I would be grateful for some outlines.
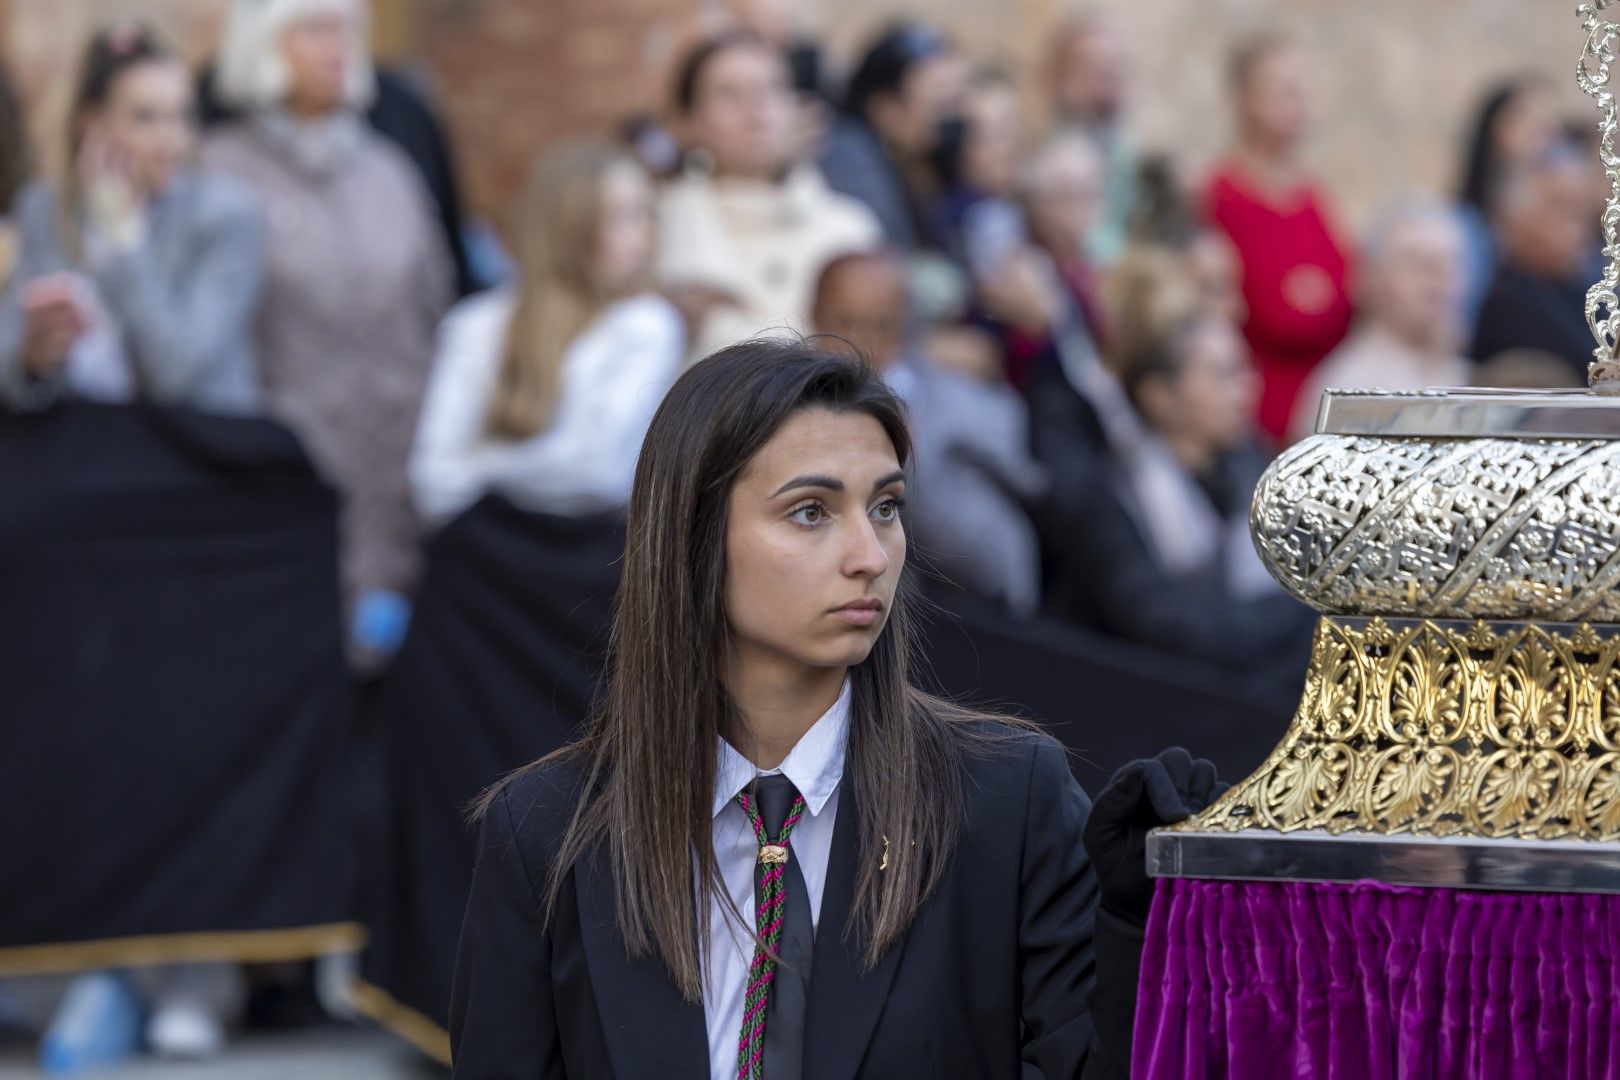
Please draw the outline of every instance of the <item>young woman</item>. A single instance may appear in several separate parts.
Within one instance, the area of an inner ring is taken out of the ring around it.
[[[164,42],[138,24],[124,22],[96,32],[85,49],[71,102],[58,177],[25,187],[14,206],[20,248],[13,278],[0,303],[0,402],[17,411],[42,410],[66,396],[120,404],[143,400],[230,413],[252,412],[258,397],[251,328],[262,281],[263,228],[257,203],[234,183],[191,167],[195,140],[192,79],[186,65]],[[69,984],[41,1040],[40,1059],[47,1071],[68,1071],[134,1054],[142,1045],[163,1056],[196,1057],[219,1052],[245,989],[239,968],[233,964],[190,963],[81,975]]]
[[[1237,124],[1237,144],[1209,178],[1203,197],[1205,216],[1229,236],[1241,261],[1246,317],[1243,328],[1261,380],[1257,416],[1262,433],[1274,441],[1284,439],[1300,389],[1314,367],[1343,339],[1350,325],[1351,305],[1348,293],[1349,256],[1338,236],[1324,192],[1300,161],[1311,129],[1309,60],[1288,39],[1268,34],[1245,41],[1234,53],[1229,75]]]
[[[451,1018],[457,1077],[784,1078],[1081,1076],[1097,1038],[1088,1011],[1097,880],[1078,838],[1090,807],[1055,740],[1011,722],[964,711],[913,686],[903,504],[910,441],[899,403],[878,374],[853,359],[800,344],[754,341],[703,359],[677,381],[652,421],[636,471],[615,626],[600,703],[583,740],[509,778],[484,797],[481,844],[461,942]]]
[[[866,204],[881,222],[886,244],[912,253],[931,244],[926,212],[939,186],[930,160],[951,120],[959,117],[968,69],[950,40],[930,26],[913,22],[893,22],[872,42],[850,76],[841,113],[834,119],[818,158],[831,187]]]
[[[418,511],[430,523],[442,523],[469,507],[487,492],[498,492],[524,507],[566,515],[621,508],[627,501],[642,435],[683,360],[685,336],[679,313],[646,286],[653,248],[652,187],[644,170],[627,152],[608,145],[580,143],[551,152],[534,169],[520,208],[517,236],[519,279],[514,288],[475,296],[452,310],[441,330],[440,352],[430,381],[409,472]]]
[[[23,191],[15,208],[20,247],[15,275],[0,307],[0,397],[15,409],[38,410],[66,394],[113,402],[145,399],[228,412],[250,412],[258,399],[252,328],[263,277],[263,230],[257,206],[245,189],[190,167],[195,140],[192,83],[186,65],[160,41],[136,24],[120,24],[93,37],[81,68],[67,130],[63,175],[50,185],[36,184]]]
[[[1492,88],[1481,101],[1466,148],[1455,204],[1464,233],[1463,282],[1458,317],[1462,325],[1472,327],[1501,255],[1489,225],[1493,208],[1509,175],[1534,161],[1560,138],[1558,103],[1550,82],[1541,74],[1529,73],[1513,77]]]
[[[685,168],[664,187],[659,204],[658,279],[678,294],[712,296],[712,303],[694,319],[695,357],[748,337],[783,328],[805,330],[817,275],[832,257],[876,244],[882,235],[877,221],[862,203],[831,190],[815,166],[797,161],[795,101],[788,62],[779,50],[750,33],[734,31],[698,44],[683,61],[674,89],[679,134],[687,151]]]

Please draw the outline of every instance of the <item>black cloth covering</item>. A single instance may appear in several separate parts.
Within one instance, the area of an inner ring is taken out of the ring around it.
[[[1048,619],[1016,622],[1001,616],[990,603],[954,590],[936,589],[928,592],[934,608],[926,635],[924,683],[952,698],[1037,720],[1070,750],[1073,773],[1089,793],[1099,792],[1119,766],[1174,745],[1213,762],[1223,778],[1234,780],[1247,776],[1272,750],[1285,730],[1299,694],[1245,686],[1215,666]],[[1304,685],[1303,657],[1297,679]]]
[[[0,418],[0,893],[0,965],[9,949],[139,936],[297,929],[352,918],[352,815],[342,778],[349,741],[349,686],[341,652],[335,502],[288,431],[268,421],[214,417],[178,410],[68,403],[36,416]]]
[[[465,821],[467,804],[501,775],[570,741],[586,714],[605,641],[624,533],[615,519],[566,519],[520,511],[498,498],[488,498],[443,529],[433,542],[409,636],[384,689],[381,724],[394,803],[383,890],[386,908],[373,915],[364,975],[399,1001],[441,1026],[447,1014],[457,942],[476,852],[476,829]],[[1074,773],[1090,791],[1100,790],[1115,767],[1175,742],[1215,761],[1225,775],[1244,776],[1270,751],[1286,725],[1290,702],[1247,699],[1225,689],[1220,675],[1177,659],[1049,622],[1011,624],[962,593],[934,592],[929,598],[923,679],[947,694],[1036,717],[1071,749]]]
[[[498,497],[488,497],[432,538],[410,630],[382,688],[379,721],[392,800],[390,837],[370,871],[387,884],[377,892],[363,968],[364,978],[441,1029],[446,1022],[456,948],[476,851],[476,828],[465,821],[469,803],[502,775],[573,740],[587,712],[601,663],[623,542],[623,525],[614,517],[570,518],[523,512]]]

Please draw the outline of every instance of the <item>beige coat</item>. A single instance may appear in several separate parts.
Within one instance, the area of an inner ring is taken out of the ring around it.
[[[451,301],[451,263],[420,178],[403,154],[357,121],[346,119],[317,138],[306,138],[271,118],[234,124],[209,137],[202,150],[205,165],[236,178],[258,193],[266,208],[268,275],[256,333],[267,409],[295,429],[318,468],[342,495],[343,581],[350,604],[367,589],[408,590],[418,571],[419,525],[409,499],[406,465],[434,352],[437,324]]]
[[[738,305],[714,308],[693,334],[694,357],[745,338],[782,329],[808,333],[814,289],[823,267],[839,255],[874,248],[882,243],[882,230],[875,216],[861,203],[831,190],[815,168],[802,165],[779,184],[716,178],[693,169],[669,182],[660,196],[658,278],[664,286],[705,285],[737,297]]]

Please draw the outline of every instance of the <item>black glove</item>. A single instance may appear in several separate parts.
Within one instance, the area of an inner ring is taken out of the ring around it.
[[[1095,800],[1081,837],[1099,881],[1099,906],[1126,921],[1144,926],[1153,898],[1153,883],[1146,871],[1145,847],[1148,831],[1200,812],[1231,785],[1218,782],[1214,765],[1206,759],[1193,759],[1186,749],[1171,746],[1153,758],[1133,760],[1119,769]]]

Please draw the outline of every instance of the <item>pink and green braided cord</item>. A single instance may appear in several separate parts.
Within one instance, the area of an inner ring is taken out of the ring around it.
[[[749,970],[738,1056],[738,1080],[763,1080],[764,1037],[769,996],[777,965],[777,948],[783,924],[786,893],[785,862],[768,866],[762,875],[756,909],[756,948]],[[760,815],[746,792],[740,792],[737,798],[754,831],[761,848],[771,843]],[[787,848],[791,833],[803,814],[805,803],[801,795],[793,801],[775,843]]]

